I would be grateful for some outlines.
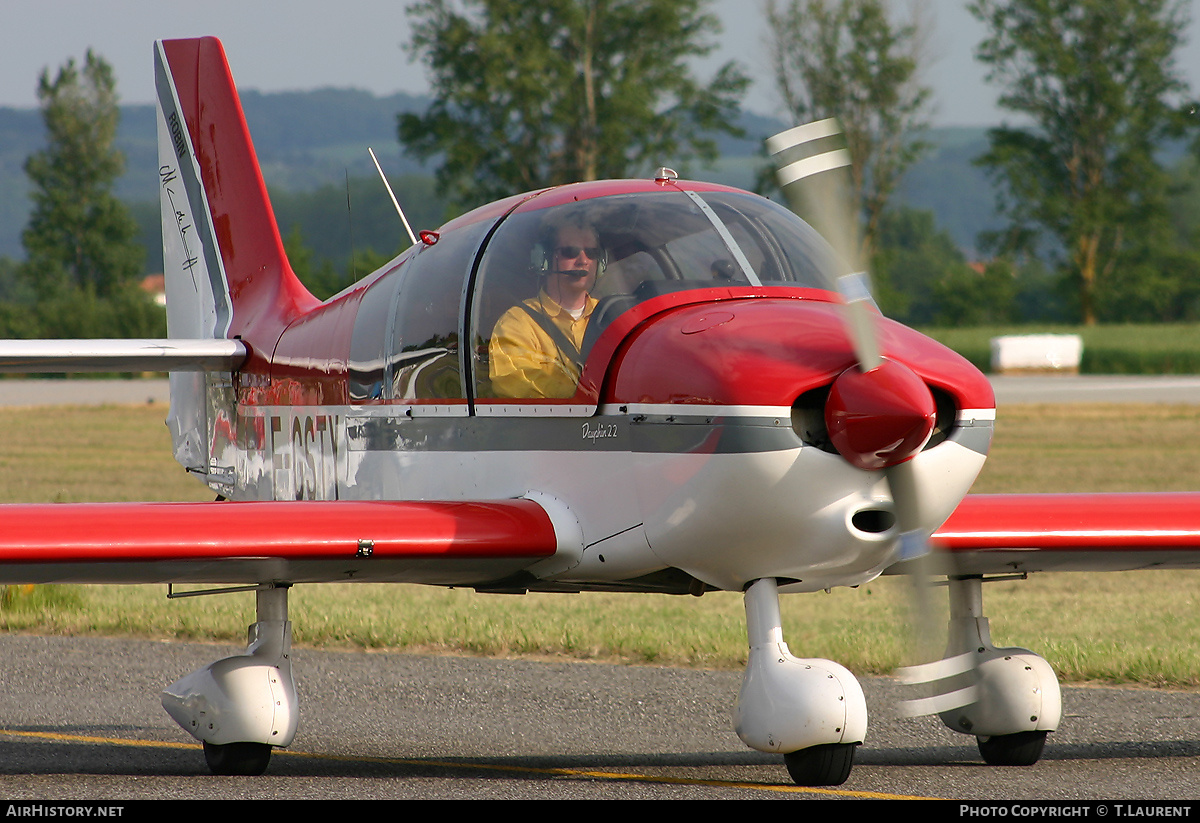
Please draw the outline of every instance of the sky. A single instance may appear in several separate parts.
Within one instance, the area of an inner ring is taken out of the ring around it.
[[[161,0],[0,0],[0,106],[35,107],[37,77],[46,66],[55,69],[71,56],[81,60],[89,46],[113,65],[123,103],[148,103],[153,101],[152,42],[157,39],[214,35],[223,40],[237,84],[262,91],[303,90],[325,87],[358,87],[383,95],[397,92],[422,93],[429,90],[422,66],[411,61],[401,46],[409,40],[404,5],[393,0],[295,0],[207,0],[201,3],[166,3]],[[965,9],[965,0],[926,0],[932,24],[926,81],[934,91],[934,126],[995,126],[1005,118],[995,104],[997,90],[984,81],[984,69],[973,60],[973,50],[985,31]],[[715,0],[713,7],[725,27],[716,52],[696,69],[703,78],[726,60],[738,60],[755,80],[743,107],[762,114],[782,116],[781,105],[772,90],[765,52],[766,27],[761,0]],[[1193,20],[1178,56],[1180,70],[1198,95],[1200,86],[1200,0],[1187,0]]]

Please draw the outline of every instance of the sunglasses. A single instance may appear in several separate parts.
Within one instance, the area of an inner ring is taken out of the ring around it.
[[[566,259],[576,259],[581,253],[586,254],[589,259],[598,260],[602,254],[602,249],[598,247],[583,247],[571,245],[556,247],[555,254],[561,258]]]

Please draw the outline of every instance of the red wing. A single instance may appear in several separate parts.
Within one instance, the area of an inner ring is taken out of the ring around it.
[[[1200,567],[1200,493],[969,495],[933,537],[934,546],[951,554],[955,573],[970,574],[1056,570],[1070,571]]]
[[[238,583],[370,580],[466,585],[500,580],[556,552],[556,532],[545,510],[529,499],[477,502],[392,501],[54,504],[0,506],[0,583],[46,582],[113,583],[183,582]]]

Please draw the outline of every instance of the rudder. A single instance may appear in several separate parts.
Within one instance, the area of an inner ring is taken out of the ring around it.
[[[274,342],[289,322],[318,303],[296,279],[288,261],[222,45],[215,37],[157,42],[155,66],[158,101],[159,169],[169,333],[171,337],[241,337],[257,355],[269,357]]]
[[[176,338],[239,338],[248,346],[248,358],[241,371],[266,373],[281,333],[296,318],[320,304],[298,281],[288,262],[233,79],[220,40],[205,38],[160,41],[155,44],[155,72],[158,107],[159,174],[169,337]],[[189,470],[205,476],[209,485],[223,492],[233,474],[231,438],[236,415],[233,377],[230,373],[175,372],[171,373],[171,407],[167,422],[172,434],[176,460]]]

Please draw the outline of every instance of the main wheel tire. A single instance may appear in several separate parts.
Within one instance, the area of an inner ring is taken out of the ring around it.
[[[225,744],[214,744],[204,741],[203,746],[206,763],[213,774],[232,776],[255,776],[263,774],[269,765],[272,747],[268,744],[249,742],[244,742]]]
[[[852,769],[854,754],[858,744],[824,744],[803,749],[785,754],[785,762],[789,773],[796,785],[809,786],[834,786],[843,784],[848,778]]]
[[[1047,731],[1031,731],[985,737],[977,737],[977,745],[982,756],[989,765],[998,766],[1029,766],[1035,764],[1041,756],[1047,736]]]

